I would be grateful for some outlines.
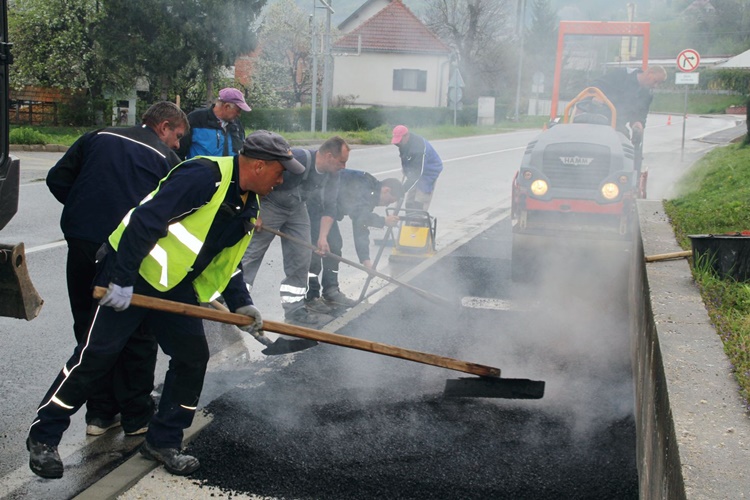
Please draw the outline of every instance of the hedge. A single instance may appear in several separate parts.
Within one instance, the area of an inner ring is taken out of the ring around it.
[[[413,127],[423,127],[453,124],[454,112],[452,108],[392,108],[373,107],[369,108],[328,108],[327,130],[358,131],[372,130],[382,125],[392,126],[398,124],[406,124]],[[247,130],[267,129],[288,132],[310,130],[311,110],[310,106],[290,109],[261,109],[255,108],[249,113],[242,113],[241,118]],[[477,106],[468,106],[456,112],[456,125],[475,125],[477,121]],[[505,119],[506,109],[499,105],[495,111],[496,122]],[[322,110],[316,112],[316,130],[321,130]]]

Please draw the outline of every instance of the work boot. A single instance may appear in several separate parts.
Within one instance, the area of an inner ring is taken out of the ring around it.
[[[329,315],[308,311],[305,307],[301,307],[285,315],[285,320],[287,323],[309,327],[318,327],[331,322],[334,318]]]
[[[330,315],[334,312],[334,308],[327,305],[321,298],[317,297],[312,299],[305,299],[305,308],[310,312]]]
[[[334,306],[349,308],[353,307],[359,303],[355,300],[351,299],[341,292],[338,287],[323,291],[323,300],[328,304]]]
[[[90,436],[99,436],[111,429],[121,425],[120,415],[116,415],[110,419],[104,419],[95,417],[87,421],[86,434]]]
[[[63,477],[63,464],[58,452],[57,446],[53,446],[38,442],[29,436],[26,442],[27,449],[30,453],[29,464],[31,470],[37,475],[43,478],[54,479]]]
[[[175,475],[186,476],[196,471],[200,466],[198,459],[190,455],[185,454],[176,448],[157,448],[153,446],[145,439],[140,449],[141,456],[162,463],[167,471]]]
[[[131,431],[129,431],[125,430],[125,435],[128,436],[139,436],[147,433],[149,426],[147,425],[144,426]]]

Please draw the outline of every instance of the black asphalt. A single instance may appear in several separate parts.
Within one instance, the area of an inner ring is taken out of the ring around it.
[[[562,273],[542,283],[514,286],[509,280],[510,227],[506,219],[421,274],[412,284],[455,300],[470,296],[494,299],[510,306],[480,309],[436,306],[406,290],[396,291],[342,329],[340,333],[499,367],[504,377],[542,379],[548,383],[543,400],[443,399],[444,380],[465,374],[338,347],[322,345],[298,354],[295,362],[259,379],[248,372],[245,383],[208,405],[215,419],[187,448],[201,460],[202,466],[192,477],[195,481],[223,489],[281,498],[337,499],[414,498],[468,499],[507,498],[638,498],[632,387],[629,359],[626,252],[595,262],[591,255],[579,260],[550,247],[548,264]]]

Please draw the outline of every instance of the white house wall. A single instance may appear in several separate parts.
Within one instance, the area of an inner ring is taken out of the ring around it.
[[[334,98],[338,96],[356,96],[353,103],[358,106],[369,106],[374,105],[391,106],[439,107],[447,105],[447,87],[449,80],[449,59],[445,56],[364,53],[360,55],[335,56],[332,94]],[[393,91],[393,71],[397,69],[413,69],[427,72],[426,91]]]

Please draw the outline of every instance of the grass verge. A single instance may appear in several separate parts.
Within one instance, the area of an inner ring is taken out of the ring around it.
[[[750,229],[750,171],[747,167],[750,163],[750,146],[736,144],[713,150],[694,166],[678,185],[679,197],[665,202],[665,209],[670,218],[680,245],[687,250],[691,247],[688,234],[719,234]],[[709,315],[724,344],[724,349],[733,367],[746,408],[750,411],[750,284],[717,276],[709,262],[699,262],[693,264],[693,275],[698,286]]]

